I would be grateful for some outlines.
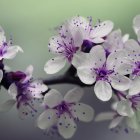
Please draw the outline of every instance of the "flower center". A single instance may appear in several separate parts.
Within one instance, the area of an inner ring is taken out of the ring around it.
[[[91,49],[94,45],[97,45],[92,42],[88,40],[84,40],[82,46],[81,50],[84,52],[89,53]]]
[[[135,66],[133,71],[133,75],[138,75],[139,77],[140,73],[140,61],[136,62],[135,61]]]

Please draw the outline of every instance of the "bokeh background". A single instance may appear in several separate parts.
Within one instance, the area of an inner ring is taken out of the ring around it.
[[[76,15],[87,16],[92,16],[95,23],[97,19],[103,20],[108,19],[112,20],[115,24],[115,28],[121,28],[123,33],[130,33],[130,37],[136,38],[132,28],[132,20],[135,15],[140,14],[140,0],[76,0],[0,0],[0,24],[4,29],[8,38],[12,37],[15,44],[19,45],[24,49],[24,54],[18,54],[15,59],[4,62],[14,70],[24,70],[31,63],[34,67],[34,77],[40,77],[47,78],[51,75],[46,75],[43,69],[45,62],[52,56],[48,52],[47,46],[49,37],[54,34],[54,28],[61,24],[64,20],[68,18]],[[15,107],[11,111],[5,114],[0,114],[0,140],[27,140],[31,139],[36,140],[42,140],[61,139],[63,138],[54,137],[54,138],[44,135],[42,131],[37,128],[34,122],[36,118],[28,118],[22,121],[18,118],[17,113]],[[117,134],[108,130],[108,122],[102,123],[96,123],[92,122],[87,124],[79,123],[78,128],[79,128],[73,138],[70,139],[75,140],[111,140],[109,139],[118,140],[140,140],[140,134],[135,134],[131,131],[127,134],[122,130]],[[109,110],[109,103],[103,103],[96,99],[93,92],[93,89],[85,88],[85,95],[83,99],[85,103],[89,104],[95,108],[96,113],[107,110]],[[0,92],[0,104],[9,99],[9,97],[6,90],[2,88]],[[72,85],[56,85],[51,87],[58,89],[63,93],[72,88]],[[63,73],[64,70],[59,73],[57,74]]]

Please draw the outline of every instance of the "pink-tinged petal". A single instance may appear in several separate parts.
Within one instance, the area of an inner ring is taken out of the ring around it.
[[[20,48],[22,47],[16,46],[9,46],[6,51],[7,52],[3,54],[3,58],[6,59],[13,59],[16,55],[18,52],[22,52],[24,51]]]
[[[112,91],[111,87],[109,83],[105,81],[100,80],[96,82],[95,85],[94,90],[95,94],[97,97],[99,99],[103,101],[107,101],[111,99],[112,95]]]
[[[130,101],[126,100],[122,100],[118,102],[117,105],[117,110],[118,114],[122,115],[120,116],[125,116],[132,117],[134,114],[134,112],[132,108],[132,103]]]
[[[97,27],[94,27],[90,35],[92,39],[93,38],[100,37],[104,37],[108,35],[112,30],[114,25],[112,22],[113,21],[108,21],[110,20],[106,21],[100,23],[95,26]]]
[[[32,97],[37,98],[42,98],[43,97],[42,93],[48,90],[48,87],[45,85],[44,85],[42,81],[36,80],[38,81],[35,81],[31,83],[30,84],[28,88],[28,90]]]
[[[92,56],[90,56],[92,59],[93,66],[96,68],[98,68],[102,67],[106,60],[106,56],[105,51],[103,47],[99,45],[95,46],[91,49],[90,54]]]
[[[95,121],[98,122],[110,120],[112,120],[116,113],[114,112],[103,112],[101,113],[100,113],[96,116]]]
[[[7,112],[15,105],[16,101],[14,99],[10,99],[12,100],[9,100],[4,103],[0,105],[0,112]]]
[[[46,63],[44,67],[44,71],[48,74],[53,74],[58,72],[65,66],[66,62],[65,57],[63,56],[59,56],[57,57],[56,57],[50,60]]]
[[[124,91],[129,89],[131,84],[131,80],[127,77],[122,75],[117,74],[115,75],[111,75],[110,78],[111,84],[113,88],[120,91]]]
[[[71,107],[73,116],[79,120],[84,122],[88,122],[92,121],[94,116],[94,112],[93,108],[88,105],[82,103],[78,103],[76,104]]]
[[[52,126],[56,124],[57,120],[57,116],[55,110],[51,109],[48,109],[42,113],[38,118],[37,121],[37,125],[39,128],[44,130],[47,129],[51,128]]]
[[[4,71],[0,70],[0,83],[2,81],[3,77],[3,72]]]
[[[129,91],[129,95],[131,95],[132,96],[140,93],[140,76],[136,77],[135,78],[134,80],[133,78]]]
[[[16,99],[17,94],[18,95],[17,87],[14,82],[13,84],[11,84],[8,90],[9,95],[11,95],[13,99]]]
[[[81,81],[86,84],[90,85],[94,83],[96,79],[96,75],[90,68],[80,67],[77,69],[77,74]]]
[[[116,127],[123,121],[123,117],[119,116],[115,118],[111,121],[111,122],[109,126],[109,129],[112,129]]]
[[[54,89],[50,90],[47,94],[46,93],[44,98],[43,105],[47,106],[46,105],[51,108],[52,108],[58,105],[63,101],[63,97],[61,93]]]
[[[64,99],[66,102],[73,103],[80,101],[80,100],[82,97],[84,93],[84,92],[82,88],[75,87],[77,88],[71,89],[73,90],[68,91],[64,97]]]
[[[77,126],[74,121],[72,117],[69,116],[69,114],[65,113],[61,115],[59,120],[58,121],[57,125],[58,129],[59,132],[62,137],[66,139],[71,138],[74,134],[76,132]]]

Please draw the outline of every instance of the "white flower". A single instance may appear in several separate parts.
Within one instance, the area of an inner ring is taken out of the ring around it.
[[[118,30],[116,30],[112,32],[107,36],[106,40],[103,44],[103,46],[106,51],[107,54],[108,52],[108,54],[117,51],[115,50],[120,50],[124,48],[124,43],[128,40],[129,36],[128,34],[125,34],[123,37],[121,31],[119,28]]]
[[[75,88],[71,90],[63,97],[61,93],[60,93],[56,90],[50,90],[50,92],[45,95],[43,105],[44,105],[46,109],[39,117],[37,121],[37,124],[40,129],[46,129],[48,130],[54,126],[56,126],[60,135],[66,139],[69,138],[71,138],[74,134],[77,128],[75,121],[78,120],[85,122],[88,122],[92,120],[93,118],[94,113],[93,109],[89,106],[85,104],[81,103],[79,103],[79,101],[83,95],[83,91],[79,88]]]
[[[37,111],[36,110],[33,105],[33,100],[34,98],[38,98],[38,99],[43,97],[43,95],[41,93],[46,91],[48,88],[47,86],[42,83],[43,82],[38,80],[34,80],[30,79],[32,78],[33,67],[30,65],[26,70],[26,72],[24,73],[22,73],[22,78],[21,80],[14,83],[10,85],[9,89],[8,90],[9,95],[13,98],[7,101],[3,104],[0,107],[0,111],[5,112],[5,111],[9,111],[13,106],[15,103],[18,110],[19,116],[22,119],[27,115],[30,113],[33,114]],[[18,72],[17,72],[18,75],[20,73]],[[16,72],[15,74],[16,76]]]
[[[0,28],[0,60],[5,59],[11,59],[15,57],[18,52],[23,52],[22,48],[18,46],[14,46],[9,43],[6,42],[6,39],[4,31],[1,26]]]
[[[80,32],[82,37],[83,37],[83,40],[87,40],[92,42],[95,43],[103,43],[105,41],[104,37],[105,37],[112,31],[113,27],[114,26],[112,22],[108,20],[107,21],[99,22],[93,27],[92,26],[92,17],[85,18],[80,16],[75,16],[77,17],[74,17],[68,20],[61,26],[60,31],[59,31],[61,36],[68,36],[68,35],[70,32],[73,36],[73,38],[75,33],[76,35],[76,32]]]
[[[130,80],[130,79],[123,75],[126,75],[121,71],[120,66],[120,65],[124,63],[123,60],[124,62],[123,58],[125,57],[125,52],[123,51],[117,51],[113,53],[111,53],[106,59],[106,53],[102,46],[96,46],[91,49],[90,53],[85,55],[85,57],[81,58],[81,67],[80,65],[77,69],[77,74],[80,79],[83,83],[91,85],[94,83],[95,83],[94,90],[96,95],[100,100],[104,101],[108,101],[112,96],[112,90],[111,86],[115,89],[120,91],[124,91],[128,89],[129,89],[131,81]]]

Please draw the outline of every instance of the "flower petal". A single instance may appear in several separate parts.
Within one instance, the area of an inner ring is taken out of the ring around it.
[[[61,93],[54,89],[51,89],[46,95],[45,93],[44,102],[43,100],[43,105],[47,105],[48,107],[52,108],[58,105],[63,101],[63,97]]]
[[[111,122],[109,126],[109,129],[112,129],[116,127],[123,121],[123,117],[119,116],[115,118],[111,121]]]
[[[132,96],[137,94],[140,93],[140,76],[136,77],[134,77],[136,78],[132,80],[132,83],[129,90],[129,95],[131,95]]]
[[[66,102],[73,103],[80,101],[80,100],[82,97],[84,93],[84,92],[82,88],[75,87],[77,88],[71,89],[73,90],[68,91],[64,97],[64,99]]]
[[[104,112],[100,113],[96,116],[95,121],[98,122],[103,121],[112,120],[115,115],[115,113],[113,112]]]
[[[137,34],[137,33],[140,29],[140,15],[138,15],[134,17],[133,22],[133,27],[136,34]]]
[[[65,65],[66,61],[64,57],[65,56],[59,56],[57,57],[56,57],[50,60],[46,63],[44,67],[44,71],[48,74],[53,74],[59,72]]]
[[[4,71],[0,70],[0,83],[2,81],[3,77],[3,72]]]
[[[103,101],[107,101],[111,99],[112,95],[112,91],[111,87],[109,83],[105,81],[100,80],[96,82],[94,89],[95,94],[97,97],[99,99]]]
[[[44,96],[40,93],[46,92],[44,91],[47,91],[48,87],[44,84],[43,83],[42,81],[37,80],[31,83],[30,84],[28,88],[28,90],[32,96],[32,97],[37,98],[41,98]]]
[[[93,108],[88,105],[82,103],[78,103],[74,105],[73,105],[71,109],[72,109],[72,113],[75,118],[81,121],[85,122],[89,122],[93,120],[94,112]]]
[[[120,116],[125,116],[132,117],[134,114],[134,112],[132,108],[132,103],[127,100],[122,100],[118,102],[117,105],[117,110],[118,114],[122,115]]]
[[[107,21],[102,22],[96,25],[96,28],[95,26],[91,32],[91,35],[89,35],[93,38],[98,37],[104,37],[109,34],[112,30],[114,25],[112,22],[112,21],[107,20]]]
[[[6,102],[0,105],[0,112],[7,112],[15,105],[16,101],[12,99],[7,101]]]
[[[14,98],[12,99],[16,99],[17,94],[18,95],[17,87],[14,82],[13,84],[11,84],[8,90],[9,95],[10,95]]]
[[[22,52],[24,51],[20,48],[22,47],[16,46],[9,46],[6,51],[6,52],[3,56],[3,58],[8,59],[13,59],[15,57],[18,52]]]
[[[117,74],[115,75],[111,75],[110,78],[111,84],[113,88],[119,90],[120,91],[124,91],[129,89],[131,84],[131,80],[127,77],[122,75]]]
[[[77,70],[77,74],[81,81],[86,84],[90,85],[94,83],[96,79],[96,75],[91,69],[82,67],[79,67]]]
[[[71,138],[74,134],[76,132],[77,126],[74,121],[72,117],[71,117],[66,113],[65,113],[61,115],[59,120],[58,121],[57,125],[59,133],[60,133],[60,135],[66,139]]]
[[[56,124],[57,120],[57,118],[55,110],[51,109],[48,109],[45,111],[38,117],[37,122],[37,126],[41,129],[48,129],[52,127],[52,126]]]

